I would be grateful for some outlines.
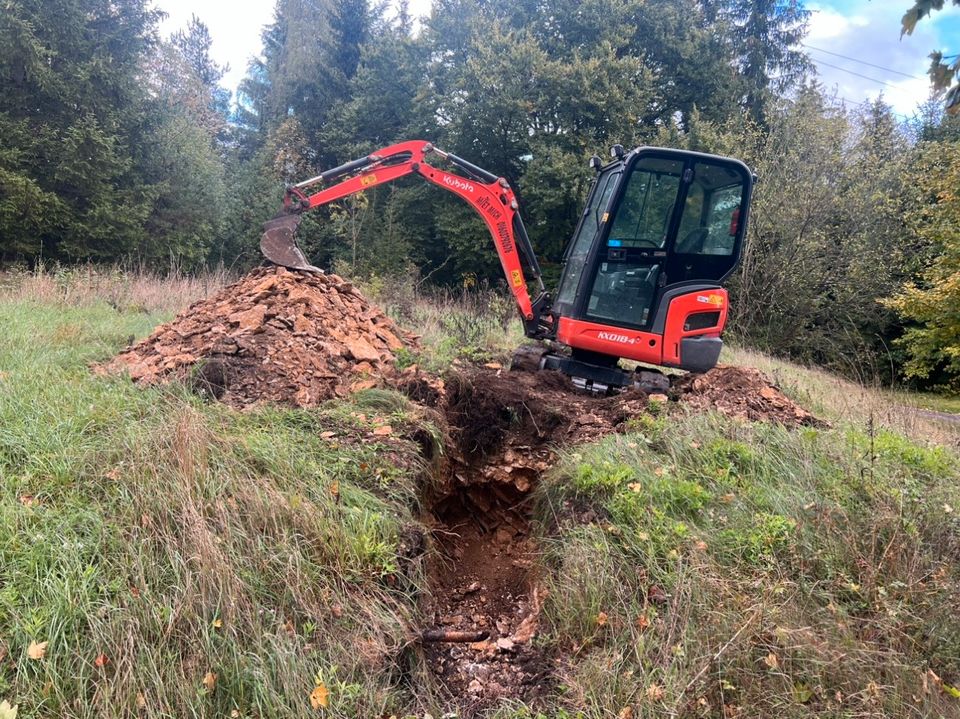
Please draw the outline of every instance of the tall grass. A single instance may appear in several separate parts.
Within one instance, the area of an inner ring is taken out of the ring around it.
[[[558,648],[563,692],[559,701],[578,717],[736,716],[855,717],[960,716],[960,620],[952,609],[960,599],[960,527],[955,508],[960,500],[956,456],[943,448],[922,448],[892,431],[864,433],[852,428],[790,431],[768,425],[737,423],[718,416],[677,414],[643,422],[636,432],[570,451],[542,485],[539,508],[548,572],[545,614],[550,643]]]
[[[492,360],[508,366],[513,351],[525,340],[513,297],[503,291],[492,290],[485,287],[464,289],[434,288],[424,287],[407,279],[372,278],[361,283],[365,293],[402,326],[418,334],[424,350],[413,359],[429,370],[442,372],[457,360],[487,362]]]
[[[382,716],[412,704],[402,679],[410,669],[406,649],[418,620],[414,598],[421,581],[420,560],[404,549],[409,536],[418,534],[418,484],[426,477],[416,444],[402,438],[414,412],[403,398],[345,403],[312,413],[272,409],[242,414],[200,401],[179,388],[141,390],[120,379],[92,376],[87,365],[114,352],[129,335],[147,332],[156,317],[99,304],[82,308],[6,299],[0,307],[0,511],[0,697],[20,706],[21,716],[77,717],[130,716],[316,716],[308,696],[319,680],[329,689],[331,714],[343,716]],[[369,437],[374,421],[394,424],[396,437],[374,442]],[[47,643],[44,659],[29,658],[32,643]]]

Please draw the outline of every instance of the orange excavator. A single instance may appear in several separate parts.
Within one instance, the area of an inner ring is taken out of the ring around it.
[[[566,373],[578,387],[601,394],[640,384],[648,389],[651,373],[622,369],[620,359],[700,373],[714,367],[719,357],[728,310],[728,294],[722,284],[738,265],[748,217],[754,175],[741,160],[666,148],[642,147],[629,151],[615,144],[609,163],[594,155],[589,161],[596,174],[584,210],[564,256],[564,267],[555,298],[546,292],[537,258],[521,219],[516,195],[506,180],[428,142],[416,140],[395,144],[287,188],[282,213],[266,223],[260,251],[273,263],[295,270],[318,272],[296,244],[295,233],[304,212],[412,174],[463,198],[480,216],[490,232],[507,284],[515,298],[527,337],[541,341],[532,358],[528,353],[523,362]],[[454,171],[441,170],[425,161],[431,155],[446,161]]]

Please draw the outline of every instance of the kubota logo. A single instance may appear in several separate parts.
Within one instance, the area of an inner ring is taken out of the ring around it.
[[[697,302],[713,305],[720,308],[724,303],[724,299],[722,295],[716,294],[712,294],[708,295],[697,295]]]
[[[626,335],[602,331],[597,334],[598,339],[627,344],[635,344],[636,339]]]
[[[471,183],[460,180],[446,174],[443,179],[444,184],[455,188],[464,190],[472,193],[475,191],[475,187]]]

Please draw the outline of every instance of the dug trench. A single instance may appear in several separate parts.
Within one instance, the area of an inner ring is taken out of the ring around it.
[[[548,643],[538,640],[540,607],[546,595],[540,584],[542,567],[536,537],[546,529],[533,526],[533,494],[542,475],[551,469],[560,451],[616,433],[632,430],[651,402],[645,393],[634,389],[608,398],[575,391],[566,376],[556,372],[511,371],[492,365],[472,367],[449,375],[444,383],[432,378],[403,378],[394,385],[418,404],[435,408],[446,439],[439,486],[427,499],[423,523],[430,529],[432,551],[427,554],[427,589],[422,598],[422,655],[447,704],[464,717],[476,716],[504,700],[521,700],[534,707],[547,701],[555,686],[553,653]],[[757,371],[749,368],[719,367],[706,375],[682,377],[671,391],[672,399],[702,410],[712,409],[746,420],[773,421],[789,426],[821,422],[788,399]]]
[[[534,705],[553,688],[552,656],[548,648],[536,641],[543,592],[538,586],[538,550],[531,522],[533,492],[542,474],[552,466],[558,449],[622,429],[647,406],[646,394],[631,392],[609,399],[571,393],[567,378],[551,372],[532,373],[476,368],[449,377],[440,403],[449,443],[440,486],[430,501],[425,523],[430,528],[433,549],[427,563],[428,590],[424,596],[423,614],[431,626],[423,633],[423,653],[430,671],[451,705],[456,705],[462,716],[471,716],[505,699],[519,699]]]

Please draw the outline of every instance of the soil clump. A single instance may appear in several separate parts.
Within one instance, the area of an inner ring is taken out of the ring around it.
[[[184,380],[194,389],[239,408],[270,401],[304,408],[375,385],[395,375],[396,352],[402,348],[417,349],[417,337],[401,330],[378,308],[367,301],[356,287],[336,275],[291,272],[279,267],[258,268],[237,282],[196,303],[100,368],[109,372],[126,371],[135,382],[147,384]]]
[[[827,426],[826,422],[819,419],[784,395],[765,375],[755,368],[720,365],[702,375],[687,375],[678,379],[673,385],[673,389],[681,402],[690,407],[701,410],[713,409],[727,416],[746,420],[778,423],[788,427],[807,426]]]

